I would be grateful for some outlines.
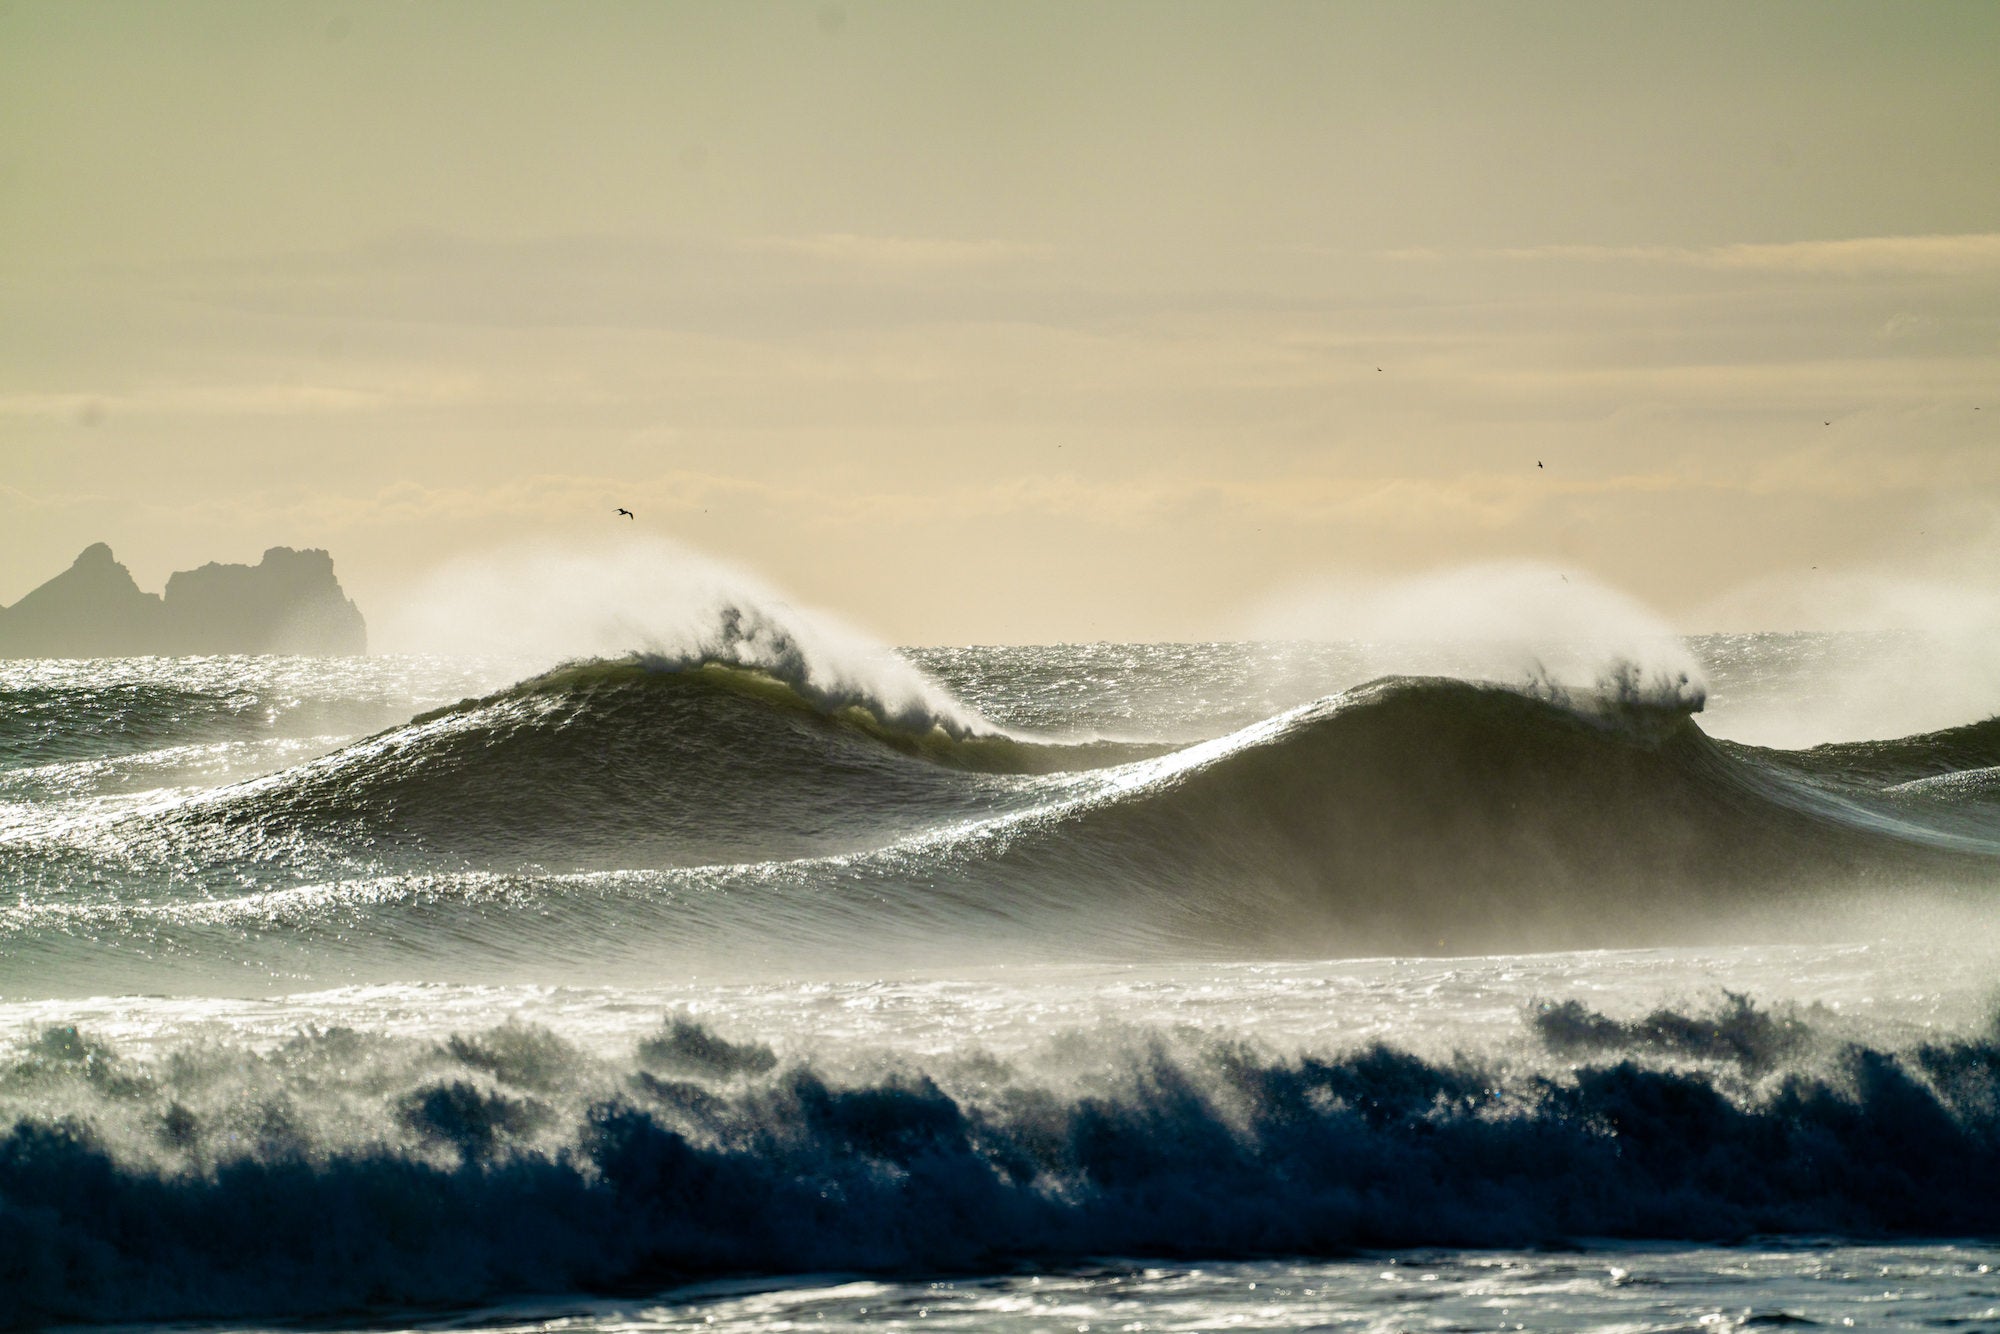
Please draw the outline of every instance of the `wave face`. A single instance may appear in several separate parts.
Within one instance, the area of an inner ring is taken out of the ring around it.
[[[1000,767],[1021,750],[1001,734],[954,736],[935,723],[884,720],[858,704],[824,706],[775,678],[712,662],[678,669],[637,661],[573,665],[488,697],[440,710],[303,767],[212,797],[180,818],[185,829],[223,835],[240,828],[310,829],[369,846],[409,846],[491,865],[533,860],[572,866],[665,867],[792,857],[871,846],[932,818],[982,809],[997,786],[971,776],[990,761]]]
[[[142,790],[166,783],[204,786],[269,771],[299,754],[330,749],[355,736],[398,724],[419,710],[460,698],[495,667],[478,661],[410,658],[388,662],[269,656],[170,659],[0,660],[0,801]]]
[[[1111,957],[1128,952],[1455,953],[1733,938],[1751,915],[1913,889],[1982,894],[2000,870],[2000,731],[1991,721],[1915,738],[1778,752],[1714,740],[1695,723],[1686,693],[1636,692],[1620,677],[1595,696],[1431,678],[1392,678],[1344,690],[1201,742],[1109,738],[1087,717],[1063,732],[1008,729],[930,686],[895,697],[827,687],[768,654],[762,663],[646,657],[572,664],[237,784],[83,796],[8,807],[0,870],[36,878],[37,896],[0,914],[11,956],[37,968],[240,957],[297,976],[398,975],[396,958],[452,958],[467,977],[491,959],[543,958],[547,973],[697,957],[888,959],[939,947],[979,955]],[[48,765],[17,768],[49,788]]]
[[[1869,1046],[1813,1012],[1764,1010],[1739,998],[1715,1008],[1614,1019],[1575,1002],[1534,1004],[1506,1053],[1429,1059],[1387,1044],[1278,1054],[1228,1032],[1128,1032],[1084,1080],[1051,1077],[1075,1056],[963,1054],[870,1074],[840,1073],[678,1015],[623,1050],[591,1054],[546,1029],[515,1024],[418,1040],[339,1029],[303,1032],[263,1051],[205,1041],[137,1057],[67,1026],[26,1036],[0,1064],[0,1103],[17,1113],[0,1151],[0,1324],[267,1317],[483,1301],[521,1292],[617,1292],[738,1273],[991,1271],[1117,1255],[1176,1257],[1329,1256],[1363,1247],[1564,1245],[1585,1237],[1737,1240],[1763,1232],[1885,1237],[2000,1232],[2000,1043],[1988,1032]]]

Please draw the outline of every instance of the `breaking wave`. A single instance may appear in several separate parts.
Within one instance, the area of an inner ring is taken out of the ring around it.
[[[52,1028],[15,1045],[0,1073],[0,1323],[310,1316],[551,1293],[625,1291],[720,1275],[994,1270],[1118,1255],[1193,1258],[1338,1255],[1360,1247],[1546,1245],[1603,1237],[1733,1241],[1759,1234],[2000,1236],[2000,1044],[1990,1031],[1899,1044],[1860,1039],[1811,1012],[1766,1012],[1735,998],[1716,1010],[1616,1020],[1573,1003],[1536,1006],[1516,1048],[1438,1061],[1387,1046],[1287,1053],[1192,1029],[1101,1038],[1114,1049],[1086,1075],[1060,1079],[1041,1059],[970,1053],[847,1073],[743,1035],[723,1036],[681,1015],[621,1054],[591,1055],[544,1029],[512,1025],[430,1041],[339,1029],[307,1031],[265,1050],[206,1041],[139,1058],[72,1028]]]

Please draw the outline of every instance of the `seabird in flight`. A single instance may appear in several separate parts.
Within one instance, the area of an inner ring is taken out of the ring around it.
[[[635,517],[632,511],[623,507],[617,507],[616,513],[630,519],[634,519]]]

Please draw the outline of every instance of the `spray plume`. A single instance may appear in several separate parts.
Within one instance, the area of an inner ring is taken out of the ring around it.
[[[383,639],[393,650],[482,655],[498,660],[511,677],[581,659],[629,658],[652,670],[677,673],[712,663],[767,673],[828,710],[859,706],[889,724],[920,731],[934,726],[954,736],[993,734],[1001,730],[951,695],[899,654],[828,614],[799,607],[747,571],[660,539],[595,547],[519,546],[451,562],[423,577],[390,620]]]
[[[1436,675],[1503,682],[1561,702],[1700,710],[1706,698],[1706,681],[1695,656],[1667,624],[1638,601],[1583,574],[1537,563],[1515,562],[1460,567],[1403,579],[1324,580],[1269,597],[1251,620],[1252,635],[1274,641],[1336,640],[1352,645],[1367,675]]]

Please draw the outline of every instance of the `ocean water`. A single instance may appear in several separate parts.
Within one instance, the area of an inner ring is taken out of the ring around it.
[[[1229,644],[853,650],[737,607],[699,641],[554,665],[495,658],[173,659],[0,663],[0,1326],[373,1329],[1651,1329],[2000,1327],[1999,722],[1979,711],[1892,736],[1846,687],[1913,655],[1909,642],[1868,636],[1714,636],[1569,675],[1433,657],[1423,675],[1382,675],[1379,645]]]

